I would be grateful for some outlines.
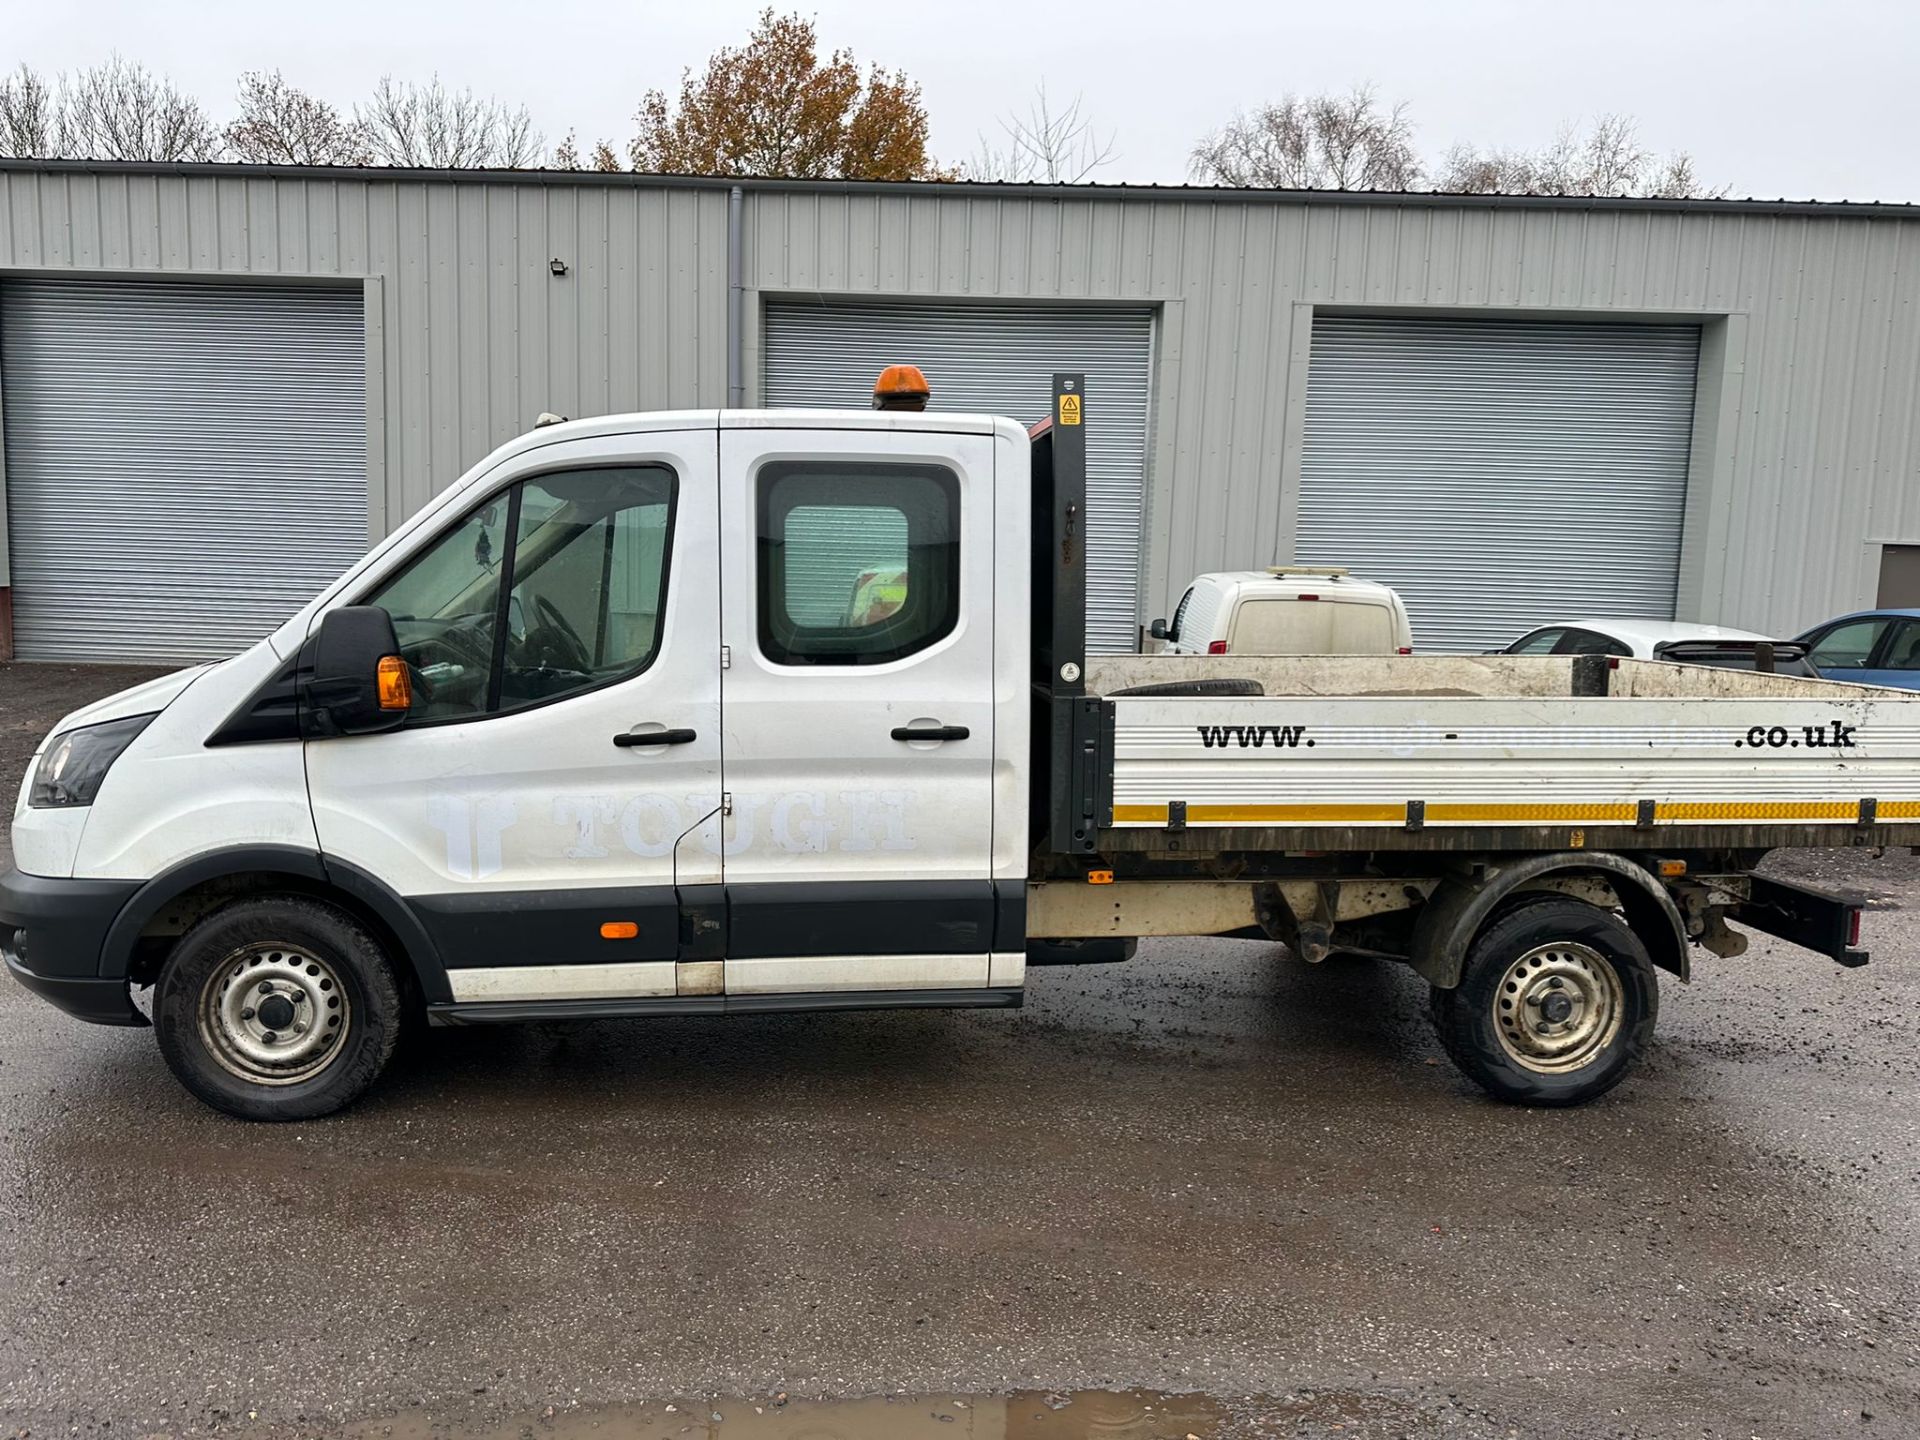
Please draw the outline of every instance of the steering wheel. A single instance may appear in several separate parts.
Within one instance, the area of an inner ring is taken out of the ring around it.
[[[565,641],[558,648],[570,649],[572,653],[567,658],[567,667],[585,673],[592,669],[590,654],[583,640],[561,611],[545,596],[534,596],[535,608],[556,642]]]

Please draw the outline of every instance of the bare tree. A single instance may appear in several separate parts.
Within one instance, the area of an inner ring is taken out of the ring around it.
[[[1111,163],[1116,155],[1113,131],[1101,138],[1083,112],[1080,94],[1065,108],[1054,109],[1043,85],[1039,86],[1025,115],[1009,115],[1000,122],[1006,141],[996,145],[982,135],[976,155],[960,167],[961,179],[1026,183],[1078,183],[1086,180],[1094,171]]]
[[[200,102],[175,88],[171,82],[115,54],[107,62],[60,80],[55,99],[63,121],[65,153],[81,158],[142,161],[200,161],[220,158],[223,148],[222,137]]]
[[[1666,157],[1657,156],[1639,142],[1636,123],[1626,116],[1602,114],[1584,135],[1571,126],[1564,127],[1551,145],[1539,151],[1481,150],[1463,144],[1450,150],[1435,185],[1438,190],[1470,193],[1715,198],[1725,195],[1725,189],[1710,190],[1699,181],[1690,156],[1682,151]]]
[[[526,107],[513,108],[494,98],[476,96],[470,89],[451,91],[436,75],[425,85],[382,77],[369,104],[355,108],[355,121],[374,160],[391,165],[419,168],[522,168],[532,165],[545,147]]]
[[[361,129],[329,103],[292,86],[277,72],[244,72],[239,83],[240,115],[223,132],[230,157],[244,162],[313,165],[362,165],[371,163],[371,155]]]
[[[23,63],[15,73],[0,81],[0,155],[24,158],[59,158],[68,152],[65,110],[59,90]]]
[[[1423,166],[1413,147],[1413,127],[1404,104],[1387,109],[1378,102],[1372,87],[1357,87],[1345,95],[1284,96],[1281,101],[1238,114],[1228,125],[1204,138],[1191,152],[1191,176],[1202,183],[1267,188],[1362,190],[1411,190],[1419,184]]]

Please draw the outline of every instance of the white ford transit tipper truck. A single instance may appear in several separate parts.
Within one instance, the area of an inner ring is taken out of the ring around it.
[[[410,1012],[437,1023],[865,1007],[1018,1005],[1030,963],[1123,959],[1141,935],[1269,936],[1309,963],[1348,952],[1403,960],[1430,983],[1444,1046],[1475,1081],[1510,1101],[1573,1104],[1619,1082],[1653,1030],[1659,970],[1685,980],[1695,948],[1731,958],[1746,946],[1729,919],[1855,964],[1857,912],[1838,899],[1752,873],[1769,848],[1920,842],[1920,696],[1822,682],[1601,657],[1089,657],[1084,650],[1085,433],[1099,415],[1079,376],[1061,375],[1047,423],[950,414],[710,411],[597,418],[541,428],[489,455],[276,632],[243,654],[135,688],[69,715],[33,757],[12,826],[17,871],[0,876],[0,949],[18,981],[83,1020],[154,1027],[168,1064],[209,1105],[261,1120],[316,1116],[347,1104],[379,1076]]]

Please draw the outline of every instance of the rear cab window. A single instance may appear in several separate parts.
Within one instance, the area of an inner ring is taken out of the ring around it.
[[[955,631],[960,617],[960,489],[957,475],[939,465],[833,461],[770,463],[757,477],[757,619],[761,652],[777,665],[852,666],[888,663],[923,651]]]

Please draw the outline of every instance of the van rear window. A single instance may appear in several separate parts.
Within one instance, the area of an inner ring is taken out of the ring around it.
[[[1351,601],[1301,601],[1288,598],[1243,601],[1235,615],[1230,643],[1233,653],[1250,654],[1350,655],[1392,653],[1395,649],[1392,612],[1386,605]]]

